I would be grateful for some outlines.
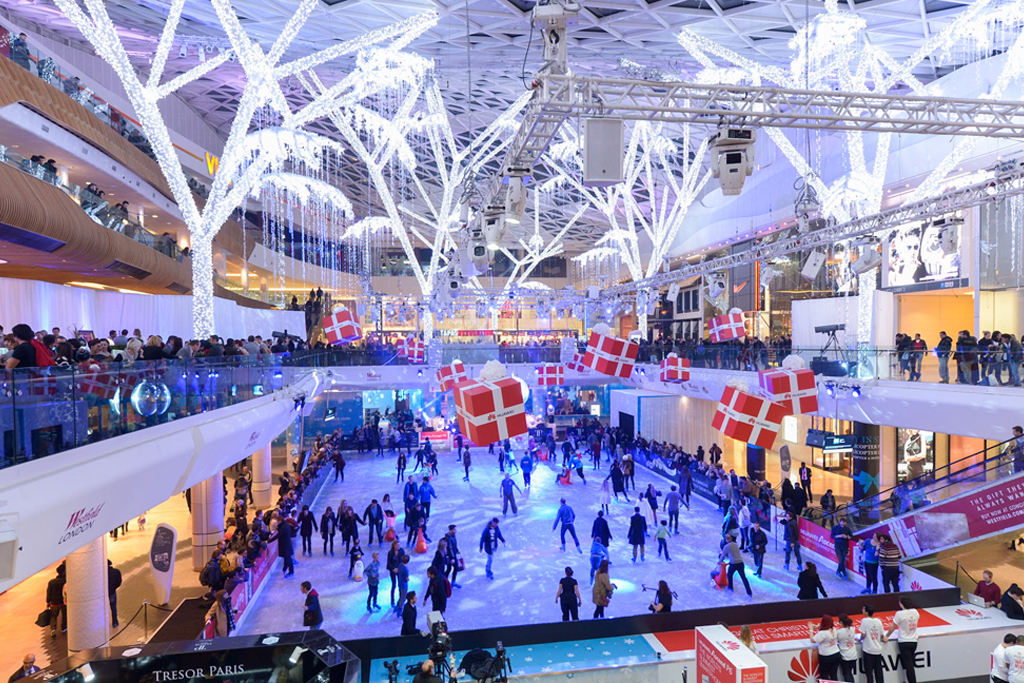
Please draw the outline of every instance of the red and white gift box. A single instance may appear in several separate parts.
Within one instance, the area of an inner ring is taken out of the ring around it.
[[[771,448],[779,431],[783,417],[788,413],[784,407],[765,398],[751,394],[728,385],[724,391],[712,422],[714,428],[737,440],[765,448]]]
[[[324,318],[322,324],[328,343],[333,345],[343,343],[356,341],[362,338],[362,330],[359,321],[351,311],[343,308]]]
[[[441,368],[437,371],[436,376],[441,392],[454,389],[455,385],[468,379],[468,375],[462,362],[456,359],[450,365]]]
[[[404,355],[410,363],[423,363],[425,359],[425,342],[417,339],[408,339],[404,349]]]
[[[564,368],[562,365],[550,364],[546,364],[537,368],[538,378],[538,384],[541,386],[561,386],[565,384],[564,373]]]
[[[467,436],[474,444],[482,446],[528,433],[522,386],[516,378],[506,377],[492,382],[478,379],[459,383],[454,390],[457,415],[460,431]]]
[[[712,318],[708,321],[709,335],[711,342],[721,342],[741,338],[745,336],[745,329],[743,319],[742,312],[730,312],[728,314]]]
[[[660,381],[667,383],[681,383],[690,380],[690,368],[691,364],[689,359],[680,358],[675,354],[671,354],[660,362]]]
[[[639,344],[609,335],[591,332],[583,361],[583,365],[602,374],[623,378],[627,378],[631,375],[639,349]]]
[[[35,396],[54,396],[58,393],[57,384],[57,378],[52,376],[39,374],[37,375],[33,373],[28,379],[28,394]]]
[[[809,369],[775,369],[759,371],[759,384],[763,395],[772,401],[781,405],[791,414],[804,414],[816,412],[818,408],[818,393],[814,373]]]
[[[118,392],[118,379],[117,375],[109,372],[93,372],[84,376],[81,382],[80,387],[81,391],[85,393],[91,394],[103,400],[112,400]]]
[[[589,372],[589,368],[583,364],[584,353],[573,353],[573,359],[565,364],[568,369],[583,373]]]

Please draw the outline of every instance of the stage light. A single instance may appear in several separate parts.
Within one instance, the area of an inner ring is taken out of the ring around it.
[[[288,659],[289,663],[293,665],[297,664],[302,654],[303,650],[302,646],[296,646],[293,650]]]
[[[832,383],[826,383],[826,392],[828,396],[833,397],[835,396],[835,385]]]
[[[418,370],[417,372],[417,376],[420,377],[424,376],[423,375],[423,371],[422,370]]]
[[[183,58],[187,57],[187,44],[182,44],[180,47],[179,51],[179,55],[182,59]]]
[[[852,397],[857,398],[861,397],[861,391],[859,386],[853,386],[851,392]]]
[[[95,679],[95,674],[89,662],[81,666],[80,672],[82,675],[85,682],[88,683]]]

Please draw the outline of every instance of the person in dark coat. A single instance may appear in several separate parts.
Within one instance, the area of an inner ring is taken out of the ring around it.
[[[592,526],[591,538],[600,540],[601,544],[606,547],[610,547],[610,543],[612,536],[607,520],[604,517],[603,511],[599,511]]]
[[[330,550],[330,555],[334,557],[334,538],[336,534],[338,519],[330,506],[328,506],[321,518],[319,530],[323,540],[323,552],[325,556],[328,554],[328,545]]]
[[[798,575],[797,583],[799,588],[798,599],[803,600],[810,600],[817,599],[819,590],[823,598],[828,598],[827,594],[822,585],[814,563],[808,561],[805,565],[806,568]]]
[[[311,538],[314,530],[318,529],[314,514],[309,509],[309,505],[304,505],[298,517],[299,533],[302,539],[302,555],[312,556],[312,549]]]
[[[277,540],[278,544],[278,553],[283,561],[283,572],[285,577],[293,575],[294,571],[293,557],[294,553],[293,536],[295,532],[295,528],[291,522],[290,518],[280,521],[274,536],[270,540]]]
[[[312,587],[310,581],[305,581],[301,583],[301,591],[306,596],[304,605],[303,620],[303,625],[312,630],[320,628],[323,621],[323,616],[318,593]]]
[[[615,461],[612,466],[609,476],[605,478],[612,480],[613,494],[617,502],[619,493],[623,494],[627,502],[629,502],[629,498],[624,485],[625,479],[621,468],[617,460]]]
[[[416,627],[417,611],[415,605],[416,605],[417,595],[415,591],[409,591],[405,597],[406,601],[401,613],[402,621],[402,627],[400,635],[419,635],[419,631]]]
[[[1022,598],[1024,598],[1024,591],[1014,582],[1004,593],[1001,600],[1000,607],[1007,617],[1014,620],[1024,620],[1024,607],[1022,607]]]
[[[432,603],[432,610],[443,613],[446,609],[446,604],[447,598],[444,577],[436,572],[433,566],[427,569],[428,583],[428,587],[427,591]]]
[[[627,539],[633,550],[632,562],[636,563],[638,548],[640,555],[641,561],[645,561],[644,552],[644,547],[646,532],[646,519],[640,512],[640,507],[634,507],[635,512],[630,520],[630,524]]]
[[[369,532],[368,539],[368,546],[373,544],[374,531],[376,531],[379,546],[383,543],[383,536],[382,532],[384,520],[384,513],[382,508],[376,499],[373,499],[370,504],[366,507],[362,520],[367,527]]]

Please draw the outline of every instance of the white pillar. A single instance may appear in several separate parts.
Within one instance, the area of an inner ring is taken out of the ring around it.
[[[218,542],[223,539],[225,527],[225,515],[222,473],[219,473],[192,487],[191,492],[192,548],[193,568],[199,572],[209,560]]]
[[[67,579],[68,649],[71,653],[105,646],[109,641],[111,620],[108,594],[106,539],[105,534],[66,557]]]
[[[270,443],[252,455],[252,486],[253,504],[256,509],[268,509],[272,503],[271,491],[272,471],[272,448]]]

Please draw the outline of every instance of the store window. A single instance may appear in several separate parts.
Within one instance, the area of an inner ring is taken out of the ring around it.
[[[933,472],[935,465],[935,440],[934,433],[910,428],[897,428],[897,481],[901,483]]]

